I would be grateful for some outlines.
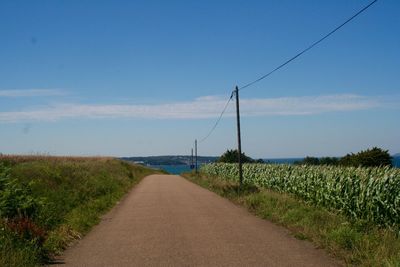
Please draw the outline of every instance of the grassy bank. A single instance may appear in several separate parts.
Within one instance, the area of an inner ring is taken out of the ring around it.
[[[400,266],[400,239],[395,231],[380,227],[369,222],[349,219],[338,212],[329,211],[324,208],[313,205],[286,193],[279,193],[259,187],[247,185],[243,190],[239,191],[237,182],[210,175],[187,173],[184,177],[236,203],[245,207],[258,216],[284,226],[291,230],[296,238],[309,240],[319,247],[324,248],[332,255],[341,260],[348,266]]]
[[[52,256],[60,252],[72,241],[81,237],[93,226],[99,222],[100,216],[112,207],[135,183],[139,182],[141,178],[154,172],[150,169],[110,158],[54,157],[24,157],[2,156],[0,160],[0,266],[36,266],[52,260]]]

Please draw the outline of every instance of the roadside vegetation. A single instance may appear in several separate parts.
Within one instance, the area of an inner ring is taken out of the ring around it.
[[[135,183],[139,182],[141,178],[154,172],[150,169],[111,158],[55,157],[43,157],[29,156],[25,157],[13,156],[0,156],[0,266],[36,266],[50,262],[54,255],[59,254],[72,241],[80,238],[93,226],[99,222],[100,216],[112,207]]]
[[[389,154],[388,150],[384,150],[380,148],[374,147],[373,148],[361,151],[357,153],[353,153],[347,154],[341,158],[331,157],[324,157],[320,158],[308,156],[301,161],[295,162],[296,165],[324,165],[341,166],[364,167],[380,167],[384,166],[393,167],[393,157]]]
[[[377,147],[373,147],[356,153],[349,153],[342,157],[322,157],[320,158],[316,157],[308,156],[301,160],[293,162],[296,165],[324,165],[335,166],[358,167],[393,167],[395,158],[390,155],[388,151]],[[238,151],[233,149],[232,150],[228,150],[217,159],[216,162],[221,163],[238,163]],[[266,163],[261,159],[256,160],[246,155],[242,151],[240,159],[242,163]]]
[[[205,165],[201,168],[200,174],[189,173],[184,175],[188,179],[223,196],[245,207],[259,216],[289,228],[297,238],[310,240],[320,247],[326,248],[331,254],[342,260],[347,266],[400,266],[400,170],[388,167],[373,168],[333,166],[309,166],[305,165],[297,166],[261,164],[244,164],[244,186],[239,188],[237,164],[216,163]]]

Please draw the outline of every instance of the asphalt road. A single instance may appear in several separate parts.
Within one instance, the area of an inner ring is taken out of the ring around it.
[[[66,251],[59,261],[59,266],[180,266],[335,266],[339,266],[323,250],[317,249],[309,242],[298,240],[291,236],[288,231],[267,221],[258,218],[223,198],[188,181],[181,177],[173,175],[152,175],[143,179],[116,207],[103,217],[102,221],[86,236]]]

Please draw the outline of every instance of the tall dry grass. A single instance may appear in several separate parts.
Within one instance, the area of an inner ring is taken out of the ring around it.
[[[105,162],[115,158],[107,156],[55,156],[43,154],[24,155],[4,154],[0,154],[0,161],[4,162],[15,163],[13,164],[19,163],[37,161],[55,162],[59,163],[66,162],[70,162],[91,161],[101,161]]]

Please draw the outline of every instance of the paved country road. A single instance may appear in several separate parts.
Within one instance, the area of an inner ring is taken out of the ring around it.
[[[86,236],[65,252],[58,262],[59,266],[166,266],[329,266],[339,266],[322,250],[318,250],[309,242],[295,239],[286,230],[267,221],[258,218],[223,198],[190,182],[179,176],[171,175],[152,175],[143,179],[116,207],[103,217],[102,221]]]

